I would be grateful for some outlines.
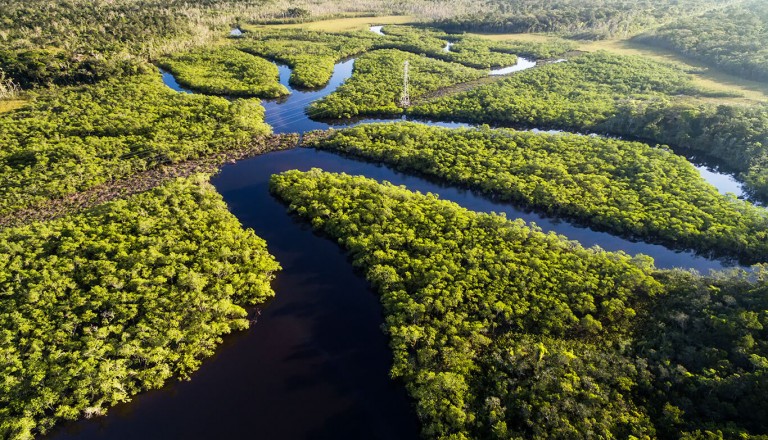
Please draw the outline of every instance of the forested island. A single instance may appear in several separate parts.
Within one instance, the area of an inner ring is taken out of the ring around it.
[[[237,438],[255,435],[284,438],[585,439],[759,439],[768,437],[768,96],[765,52],[767,7],[758,0],[508,0],[298,1],[226,0],[0,0],[0,438]]]

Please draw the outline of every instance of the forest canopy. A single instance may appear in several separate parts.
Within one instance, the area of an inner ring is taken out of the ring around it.
[[[393,49],[385,49],[367,53],[356,59],[352,77],[343,84],[333,93],[309,105],[307,112],[312,118],[349,118],[361,115],[398,115],[404,111],[400,104],[400,99],[403,88],[402,81],[405,60],[409,62],[409,87],[411,98],[415,99],[424,94],[435,90],[486,76],[486,72],[456,64],[416,55]]]
[[[489,0],[483,5],[468,13],[438,21],[437,25],[449,31],[463,31],[509,33],[551,32],[578,39],[602,39],[614,37],[625,37],[649,27],[653,27],[683,15],[694,14],[717,6],[721,3],[712,0],[552,0]]]
[[[385,311],[385,326],[394,354],[393,376],[403,378],[416,404],[426,438],[644,438],[716,438],[720,436],[748,438],[749,434],[768,434],[766,422],[765,378],[768,373],[768,271],[758,266],[752,276],[740,271],[704,277],[687,272],[658,272],[649,258],[584,248],[564,237],[542,233],[518,220],[468,211],[455,204],[362,177],[326,173],[316,169],[308,172],[290,171],[271,177],[271,189],[294,213],[339,242],[380,295]]]
[[[522,132],[506,129],[449,129],[410,123],[368,124],[335,132],[306,145],[392,165],[402,171],[423,174],[448,183],[476,189],[496,199],[514,203],[525,208],[533,208],[550,215],[570,218],[592,227],[653,242],[657,241],[676,248],[689,248],[705,254],[724,255],[747,263],[768,262],[768,210],[720,193],[702,179],[698,171],[685,159],[667,150],[640,143],[607,138],[569,134],[547,134]]]
[[[577,369],[580,375],[567,380],[599,383],[595,397],[579,407],[585,414],[558,412],[552,423],[577,425],[573,428],[537,425],[546,418],[547,406],[556,399],[569,398],[563,405],[575,404],[588,389],[575,384],[570,397],[552,393],[518,394],[516,385],[496,380],[501,368],[482,368],[482,364],[494,359],[520,371],[511,375],[532,381],[543,363],[554,369],[564,354],[547,355],[548,350],[575,338],[596,352],[627,334],[637,313],[636,308],[661,291],[661,287],[651,276],[648,260],[587,249],[554,234],[546,234],[501,216],[470,212],[454,204],[360,177],[325,173],[315,170],[305,173],[291,171],[271,177],[271,189],[313,227],[338,240],[380,294],[385,310],[385,330],[390,336],[395,359],[391,375],[403,378],[416,403],[425,436],[433,438],[461,438],[530,436],[536,430],[587,433],[587,424],[596,423],[591,429],[604,435],[619,434],[631,423],[630,433],[644,434],[651,428],[646,416],[629,399],[637,374],[630,364],[617,371],[618,378],[602,382],[589,371],[590,366],[566,366]],[[507,399],[520,398],[520,405],[505,413]],[[513,421],[523,415],[526,407],[532,427]],[[541,365],[524,371],[521,356]],[[567,344],[567,349],[581,352],[580,344]],[[502,386],[496,394],[485,387]],[[511,349],[521,343],[528,348]]]
[[[420,104],[408,110],[411,115],[430,119],[453,120],[519,127],[551,128],[602,133],[641,139],[696,151],[723,161],[741,173],[757,198],[768,201],[768,172],[764,165],[768,160],[768,106],[714,105],[694,98],[712,94],[695,86],[687,73],[680,68],[637,57],[628,57],[599,52],[583,55],[562,63],[551,64],[522,72],[508,78],[467,91]]]
[[[279,83],[278,69],[273,63],[230,47],[200,49],[170,55],[158,61],[160,66],[170,71],[178,82],[183,85],[207,94],[229,96],[236,96],[270,98],[277,98],[289,94],[287,88]]]
[[[768,3],[758,0],[753,0],[726,8],[712,10],[702,15],[687,17],[636,37],[637,41],[666,48],[730,73],[749,79],[768,82],[768,29],[765,25],[768,20]]]
[[[31,206],[42,201],[70,194],[168,162],[176,162],[248,144],[255,136],[268,134],[271,128],[263,122],[264,109],[257,100],[241,100],[229,101],[223,98],[177,93],[163,84],[159,75],[155,74],[112,80],[93,85],[41,92],[32,103],[17,111],[0,114],[0,176],[0,214]]]
[[[212,354],[224,334],[249,327],[245,306],[260,304],[274,295],[269,283],[279,266],[267,252],[265,242],[241,226],[203,174],[180,180],[127,199],[102,205],[82,213],[47,222],[0,230],[0,378],[0,438],[25,439],[48,430],[58,421],[102,414],[111,406],[145,390],[158,388],[172,377],[186,377],[198,368],[202,359]]]
[[[517,59],[515,54],[519,52],[529,56],[544,58],[561,55],[572,47],[569,43],[555,40],[549,43],[524,43],[504,41],[498,42],[462,34],[448,34],[433,28],[389,25],[384,27],[384,36],[367,31],[333,33],[298,29],[277,29],[266,26],[252,27],[237,43],[237,47],[247,52],[286,64],[293,69],[290,81],[292,85],[303,88],[315,88],[325,85],[331,76],[334,64],[346,58],[381,49],[394,49],[479,69],[514,65]],[[450,51],[445,50],[448,42],[453,43]]]

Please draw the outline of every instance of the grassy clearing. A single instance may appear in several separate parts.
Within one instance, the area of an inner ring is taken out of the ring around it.
[[[21,99],[15,99],[13,100],[0,100],[0,113],[9,112],[20,108],[24,106],[28,101]]]
[[[625,55],[637,55],[660,61],[680,64],[689,69],[695,78],[695,82],[699,87],[722,92],[734,92],[742,94],[744,98],[739,100],[729,100],[743,103],[760,102],[768,102],[768,84],[758,82],[745,79],[710,68],[704,64],[683,56],[672,51],[642,44],[628,40],[605,40],[601,41],[585,42],[580,44],[579,49],[587,51],[605,50],[614,53]]]
[[[361,30],[366,30],[373,25],[402,24],[409,24],[419,21],[417,17],[405,15],[404,16],[394,15],[389,16],[363,17],[351,17],[334,19],[303,23],[274,25],[269,25],[270,28],[283,29],[302,29],[318,31],[335,32],[343,32]],[[243,30],[247,31],[256,26],[242,26]]]
[[[628,40],[601,40],[599,41],[586,41],[578,42],[578,50],[591,52],[602,50],[621,55],[631,55],[642,56],[653,60],[681,65],[693,75],[695,85],[700,88],[718,92],[735,93],[743,96],[740,98],[718,98],[714,100],[721,103],[740,104],[752,104],[756,102],[768,102],[768,85],[754,81],[743,79],[733,75],[711,69],[703,64],[687,58],[668,50],[649,46]],[[559,38],[555,36],[543,34],[529,34],[510,33],[506,34],[471,34],[494,41],[550,42]]]
[[[557,37],[550,35],[534,33],[523,34],[519,33],[490,34],[488,33],[467,33],[470,35],[493,41],[506,41],[511,40],[527,42],[531,42],[548,43],[557,38]]]

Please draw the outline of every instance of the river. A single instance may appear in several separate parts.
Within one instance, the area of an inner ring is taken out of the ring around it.
[[[277,297],[252,317],[257,321],[250,331],[229,335],[213,357],[206,360],[190,381],[168,383],[164,388],[136,396],[133,401],[110,409],[108,416],[65,424],[48,437],[56,439],[200,439],[223,438],[312,439],[418,439],[418,424],[402,383],[392,381],[387,373],[392,360],[386,337],[381,331],[382,311],[379,301],[336,243],[313,233],[307,223],[293,218],[268,191],[269,176],[285,170],[319,168],[385,180],[423,192],[432,192],[472,210],[503,212],[509,217],[537,223],[544,231],[555,231],[588,246],[598,245],[605,249],[647,254],[655,258],[658,267],[684,267],[704,271],[726,267],[722,262],[652,244],[632,241],[498,203],[474,193],[397,172],[388,167],[354,160],[327,152],[301,148],[270,153],[225,166],[212,182],[240,222],[266,240],[270,251],[283,267],[273,284]],[[354,59],[337,64],[328,86],[319,91],[297,91],[289,85],[290,68],[279,66],[281,82],[292,92],[286,99],[265,102],[267,123],[278,133],[330,128],[328,123],[309,120],[303,111],[309,103],[332,92],[352,74]],[[704,177],[713,184],[728,176],[709,169]],[[162,75],[169,87],[185,92],[168,73]],[[339,124],[335,127],[378,121],[369,119]],[[456,127],[469,125],[442,122],[429,124]],[[727,188],[736,189],[729,180]]]

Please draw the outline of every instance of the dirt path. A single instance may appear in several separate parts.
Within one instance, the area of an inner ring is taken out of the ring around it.
[[[521,73],[521,71],[502,75],[490,75],[474,80],[449,86],[427,93],[416,98],[412,101],[412,106],[422,104],[443,97],[453,95],[459,93],[468,91],[478,87],[509,78],[511,76]],[[547,59],[543,60],[537,60],[536,66],[529,70],[535,69],[541,66],[553,63],[556,59]],[[562,58],[568,59],[584,53],[579,51],[570,51]]]
[[[81,192],[75,193],[59,199],[48,200],[38,205],[13,212],[0,217],[0,227],[13,227],[36,221],[47,221],[111,201],[149,190],[175,178],[186,177],[196,173],[216,173],[222,165],[269,152],[293,148],[297,146],[299,139],[298,134],[282,134],[255,138],[251,144],[241,149],[227,151],[196,159],[173,164],[162,165],[146,171],[138,173],[124,179],[109,182]]]

